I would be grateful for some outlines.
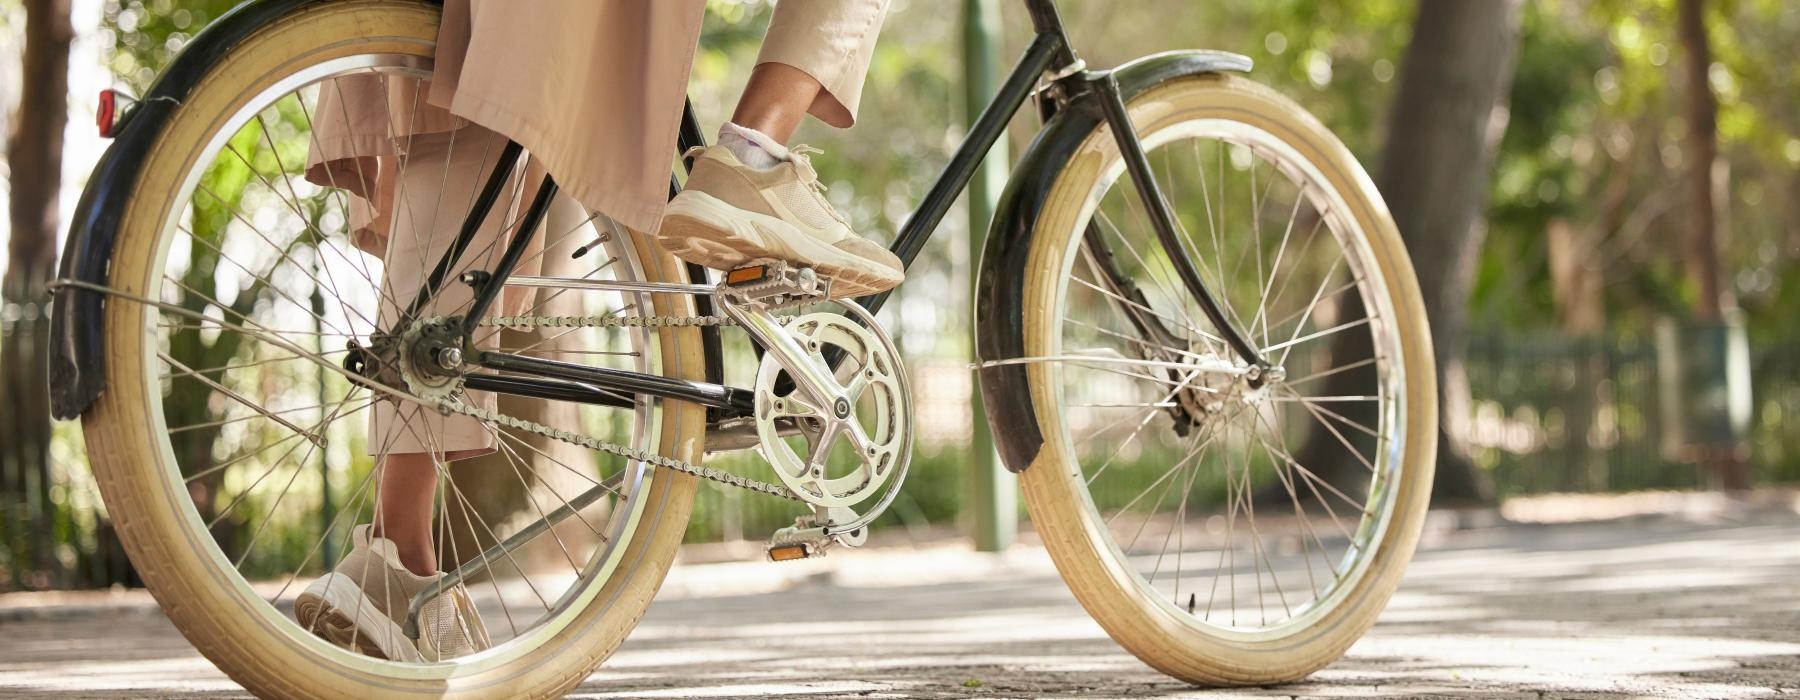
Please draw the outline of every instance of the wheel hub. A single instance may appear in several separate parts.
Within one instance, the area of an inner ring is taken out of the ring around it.
[[[1187,363],[1199,371],[1186,387],[1174,393],[1174,405],[1168,409],[1176,423],[1179,433],[1185,436],[1189,430],[1214,424],[1228,414],[1235,415],[1235,408],[1262,404],[1273,389],[1286,379],[1285,369],[1278,366],[1247,366],[1207,352]],[[1187,376],[1185,370],[1173,370],[1176,379]]]
[[[394,389],[405,389],[418,398],[432,401],[453,398],[461,393],[466,368],[458,319],[420,319],[399,335],[375,334],[366,347],[353,340],[347,343],[347,354],[343,362],[343,367],[355,376],[370,380],[358,383],[373,390],[383,386]]]

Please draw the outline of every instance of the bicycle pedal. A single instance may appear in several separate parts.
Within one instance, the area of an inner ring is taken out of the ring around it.
[[[779,562],[784,561],[792,561],[810,558],[823,555],[823,548],[814,546],[808,543],[789,543],[787,544],[771,544],[767,550],[767,555],[771,561]]]
[[[827,549],[835,545],[841,545],[854,548],[863,545],[867,539],[867,528],[859,528],[849,532],[829,533],[826,527],[818,524],[820,516],[816,515],[796,517],[794,525],[776,530],[765,549],[771,561],[791,561],[823,556]],[[855,518],[855,513],[843,508],[827,509],[826,523],[843,522]]]
[[[819,276],[812,268],[795,266],[782,262],[771,262],[732,269],[726,273],[723,286],[728,293],[748,302],[781,305],[828,298],[830,280]]]
[[[766,547],[766,553],[771,562],[793,561],[824,556],[825,550],[835,543],[834,538],[826,534],[823,528],[810,526],[804,517],[797,520],[794,526],[782,528],[775,533]]]

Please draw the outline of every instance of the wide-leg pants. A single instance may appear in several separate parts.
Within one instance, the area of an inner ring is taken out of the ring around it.
[[[432,76],[427,81],[369,75],[337,78],[321,86],[313,114],[314,134],[306,175],[309,181],[349,192],[351,238],[357,247],[386,261],[381,298],[408,300],[462,223],[442,212],[463,212],[506,137],[521,143],[531,155],[531,173],[551,173],[566,196],[552,215],[576,205],[604,214],[634,230],[651,234],[658,227],[666,201],[680,119],[704,10],[705,0],[446,0]],[[888,0],[780,0],[756,62],[782,62],[808,73],[825,87],[808,112],[832,126],[852,126]],[[475,420],[382,402],[371,417],[370,454],[493,450],[494,436]],[[452,284],[429,310],[443,312],[467,301],[468,289]],[[476,250],[493,243],[509,215],[491,217]],[[382,302],[383,323],[395,317],[394,302]],[[492,396],[470,395],[468,401],[491,406]]]

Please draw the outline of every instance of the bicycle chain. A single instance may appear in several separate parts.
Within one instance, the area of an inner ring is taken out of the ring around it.
[[[688,474],[722,484],[795,501],[801,500],[785,487],[729,472],[668,457],[646,450],[626,446],[592,436],[554,428],[534,422],[467,405],[459,401],[439,400],[435,406],[442,412],[456,413],[526,431],[582,447]],[[481,326],[496,326],[519,330],[547,327],[568,328],[593,327],[699,327],[736,325],[730,318],[720,316],[569,316],[520,315],[516,316],[491,316],[477,323]]]
[[[478,322],[477,326],[494,326],[514,330],[530,330],[542,327],[569,328],[596,327],[635,327],[644,328],[715,327],[736,325],[732,319],[722,316],[621,316],[615,315],[587,316],[518,315],[514,316],[490,316]]]
[[[557,429],[534,422],[448,400],[440,400],[436,406],[442,411],[452,412],[530,432],[568,443],[692,475],[726,485],[796,501],[801,500],[784,487],[733,473],[668,457],[646,450],[629,447],[583,434]]]

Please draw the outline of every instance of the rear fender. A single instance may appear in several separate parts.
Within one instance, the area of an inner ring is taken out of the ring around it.
[[[116,123],[113,142],[99,161],[76,205],[59,268],[58,278],[106,287],[120,224],[149,152],[175,113],[207,73],[233,48],[260,28],[301,9],[332,0],[251,0],[227,12],[193,38],[156,81],[144,98],[124,111]],[[93,404],[107,386],[103,313],[107,302],[105,293],[59,285],[53,295],[49,365],[52,415],[62,420],[77,417]]]

